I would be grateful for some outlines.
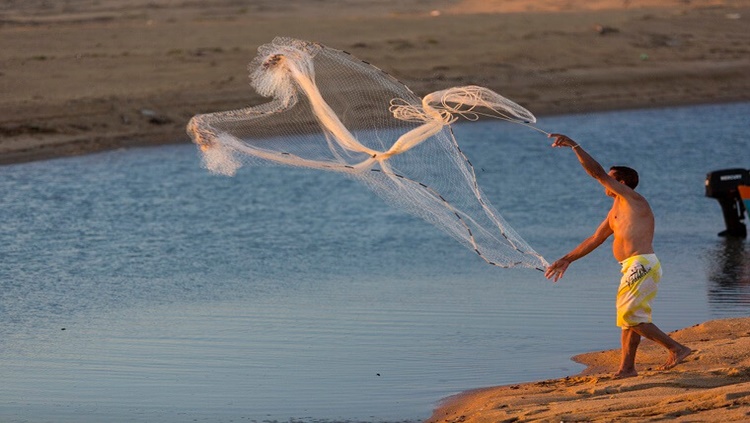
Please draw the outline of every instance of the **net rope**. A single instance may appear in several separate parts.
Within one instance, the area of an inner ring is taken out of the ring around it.
[[[474,120],[487,116],[525,125],[544,132],[530,125],[537,120],[528,110],[484,87],[474,86],[455,87],[431,93],[422,98],[387,73],[342,51],[307,41],[279,37],[259,48],[257,57],[248,65],[252,87],[261,95],[273,98],[268,103],[236,110],[197,115],[188,124],[188,133],[201,150],[205,167],[213,172],[231,176],[244,164],[275,164],[339,172],[360,182],[389,203],[436,226],[476,253],[489,264],[501,267],[524,267],[542,270],[547,266],[547,261],[522,239],[485,197],[477,182],[473,166],[459,147],[450,125],[459,119]]]

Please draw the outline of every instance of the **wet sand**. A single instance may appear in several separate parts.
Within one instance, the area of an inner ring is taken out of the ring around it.
[[[489,87],[540,115],[631,108],[750,100],[750,0],[632,0],[541,0],[534,2],[518,0],[383,0],[376,2],[357,0],[286,1],[259,0],[245,4],[230,0],[202,1],[151,0],[82,0],[74,2],[25,1],[0,3],[0,163],[12,163],[116,148],[188,141],[184,126],[193,114],[237,108],[264,102],[248,85],[246,65],[255,55],[257,47],[280,35],[316,41],[349,52],[393,74],[419,94],[458,85],[476,84]]]

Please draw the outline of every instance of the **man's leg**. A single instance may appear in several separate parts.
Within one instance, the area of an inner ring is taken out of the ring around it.
[[[622,356],[619,370],[614,375],[615,378],[624,378],[637,376],[637,372],[635,368],[635,360],[636,354],[641,338],[640,334],[631,328],[623,328],[621,336]]]
[[[665,370],[670,369],[678,364],[688,356],[692,351],[691,349],[679,343],[674,340],[652,323],[643,323],[631,328],[639,334],[659,344],[669,351],[669,356],[665,364],[660,367],[659,370]]]

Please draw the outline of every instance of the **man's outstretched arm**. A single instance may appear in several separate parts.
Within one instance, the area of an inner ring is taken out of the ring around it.
[[[550,134],[549,138],[556,138],[551,147],[570,147],[575,153],[584,170],[606,188],[619,195],[631,198],[634,191],[626,185],[618,181],[608,174],[606,170],[575,141],[563,134]]]
[[[548,279],[553,278],[553,282],[557,282],[562,277],[570,264],[574,261],[588,254],[602,244],[613,232],[608,222],[607,217],[599,226],[593,235],[588,238],[567,254],[553,263],[546,269],[545,276]]]
[[[578,143],[567,136],[562,134],[550,134],[549,138],[555,138],[552,147],[571,147],[576,154],[577,157],[582,166],[589,175],[600,181],[608,175],[605,169],[582,148]]]

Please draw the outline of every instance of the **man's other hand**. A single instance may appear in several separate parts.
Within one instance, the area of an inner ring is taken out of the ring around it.
[[[553,282],[557,282],[564,274],[570,264],[570,261],[563,259],[559,259],[553,263],[546,269],[545,273],[545,277],[548,279],[553,278]]]

